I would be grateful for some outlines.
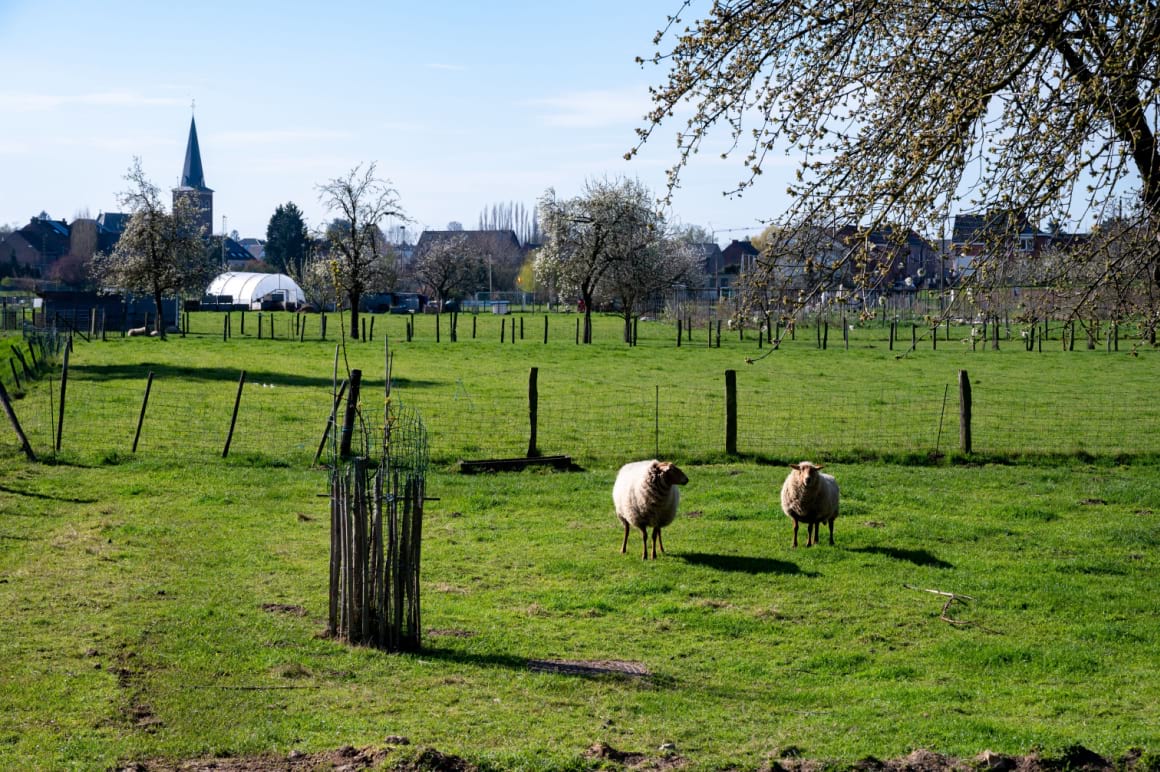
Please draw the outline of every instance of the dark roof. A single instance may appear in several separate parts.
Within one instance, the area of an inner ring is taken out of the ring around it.
[[[225,237],[225,251],[227,260],[237,262],[246,262],[255,260],[254,255],[238,242],[231,238]]]
[[[990,214],[970,213],[956,215],[953,228],[953,242],[958,244],[981,243],[990,238],[995,238],[1003,234],[1012,232],[1024,235],[1038,235],[1038,230],[1022,215],[999,212]]]
[[[204,175],[200,153],[195,121],[191,116],[191,122],[180,188],[190,188],[201,191],[209,191],[205,183]]]
[[[519,241],[513,230],[445,230],[437,231],[431,230],[423,231],[416,245],[415,254],[421,254],[435,244],[445,241],[463,238],[467,250],[483,255],[489,254],[495,256],[518,253],[522,251]]]
[[[56,221],[45,217],[32,218],[29,224],[18,230],[29,244],[40,254],[42,259],[48,259],[57,258],[69,252],[69,225],[63,221]]]
[[[883,247],[892,246],[900,246],[894,227],[889,225],[866,232],[854,225],[847,225],[839,229],[835,235],[838,240],[848,244],[853,238],[864,238],[872,244]],[[904,235],[905,244],[909,247],[924,247],[933,251],[934,247],[926,239],[911,229],[907,229]]]
[[[732,240],[730,244],[722,250],[723,266],[740,266],[744,257],[755,257],[760,254],[754,245],[747,239],[745,240]]]
[[[107,212],[98,215],[97,220],[98,225],[101,230],[106,232],[119,234],[123,232],[128,223],[130,215],[125,213]]]

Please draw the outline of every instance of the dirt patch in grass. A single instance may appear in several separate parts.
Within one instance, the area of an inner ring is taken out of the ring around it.
[[[1034,753],[1022,756],[1011,756],[985,751],[970,759],[947,756],[923,749],[916,750],[905,757],[884,761],[870,756],[847,766],[829,761],[801,758],[797,748],[784,748],[778,760],[771,760],[761,767],[762,772],[928,772],[1151,772],[1156,769],[1154,755],[1141,764],[1142,751],[1132,750],[1117,760],[1104,757],[1076,744],[1057,757],[1044,757]],[[465,759],[429,748],[423,748],[392,759],[392,755],[410,743],[405,737],[386,737],[387,746],[357,749],[350,746],[312,754],[296,751],[283,755],[267,755],[235,758],[223,757],[179,761],[149,760],[118,765],[119,772],[201,772],[207,770],[222,772],[263,772],[311,770],[342,770],[346,772],[375,769],[393,772],[477,772],[478,767]],[[666,745],[653,754],[619,750],[603,742],[597,742],[584,751],[582,757],[604,768],[635,770],[680,770],[690,762],[674,746]]]

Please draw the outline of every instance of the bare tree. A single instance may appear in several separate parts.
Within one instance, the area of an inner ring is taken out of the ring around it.
[[[561,201],[550,188],[540,200],[539,209],[546,239],[537,256],[536,271],[538,282],[554,285],[561,293],[578,295],[584,304],[584,343],[591,343],[591,314],[598,289],[607,274],[616,266],[636,260],[653,245],[663,231],[663,220],[654,208],[652,195],[638,180],[621,178],[617,180],[587,181],[583,195]]]
[[[687,1],[654,40],[656,52],[646,60],[668,69],[631,155],[689,101],[694,111],[677,139],[677,163],[670,172],[670,186],[676,186],[680,170],[719,128],[727,135],[729,149],[744,155],[740,189],[752,185],[775,156],[783,152],[801,158],[796,182],[789,187],[795,202],[777,219],[787,227],[812,227],[815,222],[860,223],[869,231],[891,221],[934,233],[958,204],[992,216],[987,255],[1002,262],[1019,223],[1074,219],[1097,212],[1129,189],[1140,204],[1131,231],[1134,250],[1109,250],[1098,242],[1073,244],[1073,254],[1116,256],[1105,270],[1088,271],[1099,259],[1067,261],[1077,269],[1063,277],[1083,296],[1097,297],[1099,285],[1134,277],[1145,298],[1155,298],[1160,281],[1160,153],[1155,124],[1160,106],[1160,6],[1153,0],[1067,0],[1057,3],[1023,0],[999,3],[892,0],[880,3],[835,5],[821,0],[720,0],[689,26],[679,16],[691,6]],[[983,282],[1003,272],[984,263],[976,274]],[[1144,311],[1156,319],[1156,305]]]
[[[352,339],[359,340],[359,302],[363,294],[373,289],[377,279],[392,268],[385,264],[393,261],[378,224],[388,217],[406,220],[398,200],[398,194],[389,181],[376,177],[376,164],[372,162],[364,168],[360,163],[346,175],[317,186],[320,200],[329,212],[336,213],[345,227],[330,228],[327,232],[336,284],[350,302],[350,334]]]
[[[632,343],[632,322],[649,300],[677,286],[696,281],[702,272],[699,252],[680,238],[666,237],[660,228],[663,223],[658,222],[652,240],[634,245],[634,253],[625,259],[614,262],[601,284],[598,295],[614,301],[624,322],[624,342]]]
[[[157,187],[147,179],[141,167],[139,158],[135,158],[125,178],[130,186],[119,195],[119,202],[132,213],[124,231],[112,252],[96,254],[92,262],[93,274],[106,284],[148,295],[154,299],[158,333],[162,339],[166,335],[162,304],[164,296],[189,292],[203,292],[218,268],[215,254],[205,248],[198,222],[200,213],[188,198],[177,198],[171,213],[167,211]]]
[[[471,288],[478,282],[484,266],[480,257],[469,249],[467,237],[454,233],[450,238],[442,238],[429,242],[415,257],[413,269],[416,277],[422,285],[434,294],[438,302],[438,307],[442,308],[445,300]]]

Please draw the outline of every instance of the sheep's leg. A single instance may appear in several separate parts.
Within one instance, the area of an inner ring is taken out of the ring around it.
[[[648,551],[648,534],[647,527],[641,527],[643,540],[643,546],[644,550],[643,555],[643,559],[647,560],[649,556]]]
[[[807,547],[814,546],[817,542],[817,533],[818,523],[807,523]]]
[[[834,530],[834,521],[835,520],[831,519],[828,524],[829,528],[829,543],[832,547],[834,544],[833,532]]]
[[[658,527],[654,529],[654,538],[659,544],[661,553],[666,553],[663,545],[663,540],[662,529]],[[656,551],[654,546],[654,558]]]
[[[798,521],[795,517],[793,520],[793,548],[797,549],[798,545],[798,529],[799,525]]]
[[[624,524],[624,537],[622,545],[621,554],[625,554],[627,549],[627,544],[629,536],[630,528],[630,524],[626,521],[622,521]]]

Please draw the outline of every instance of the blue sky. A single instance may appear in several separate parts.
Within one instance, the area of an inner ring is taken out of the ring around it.
[[[116,199],[134,155],[155,184],[169,190],[180,177],[193,100],[207,184],[214,189],[215,227],[261,238],[275,206],[293,200],[314,227],[326,218],[315,186],[372,160],[397,189],[413,228],[444,228],[452,219],[474,228],[484,207],[515,200],[529,209],[548,186],[564,197],[579,194],[587,177],[635,176],[659,194],[675,154],[674,136],[682,121],[667,124],[633,162],[622,159],[649,104],[647,87],[661,79],[662,69],[637,66],[633,57],[650,55],[652,36],[680,6],[679,0],[590,0],[584,3],[520,2],[219,2],[175,3],[0,0],[0,223],[20,225],[43,210],[58,219],[119,210]],[[740,160],[720,161],[723,133],[686,173],[669,213],[670,219],[715,229],[719,243],[760,231],[760,222],[785,208],[783,173],[794,168],[789,158],[740,199],[725,196],[743,174]]]

